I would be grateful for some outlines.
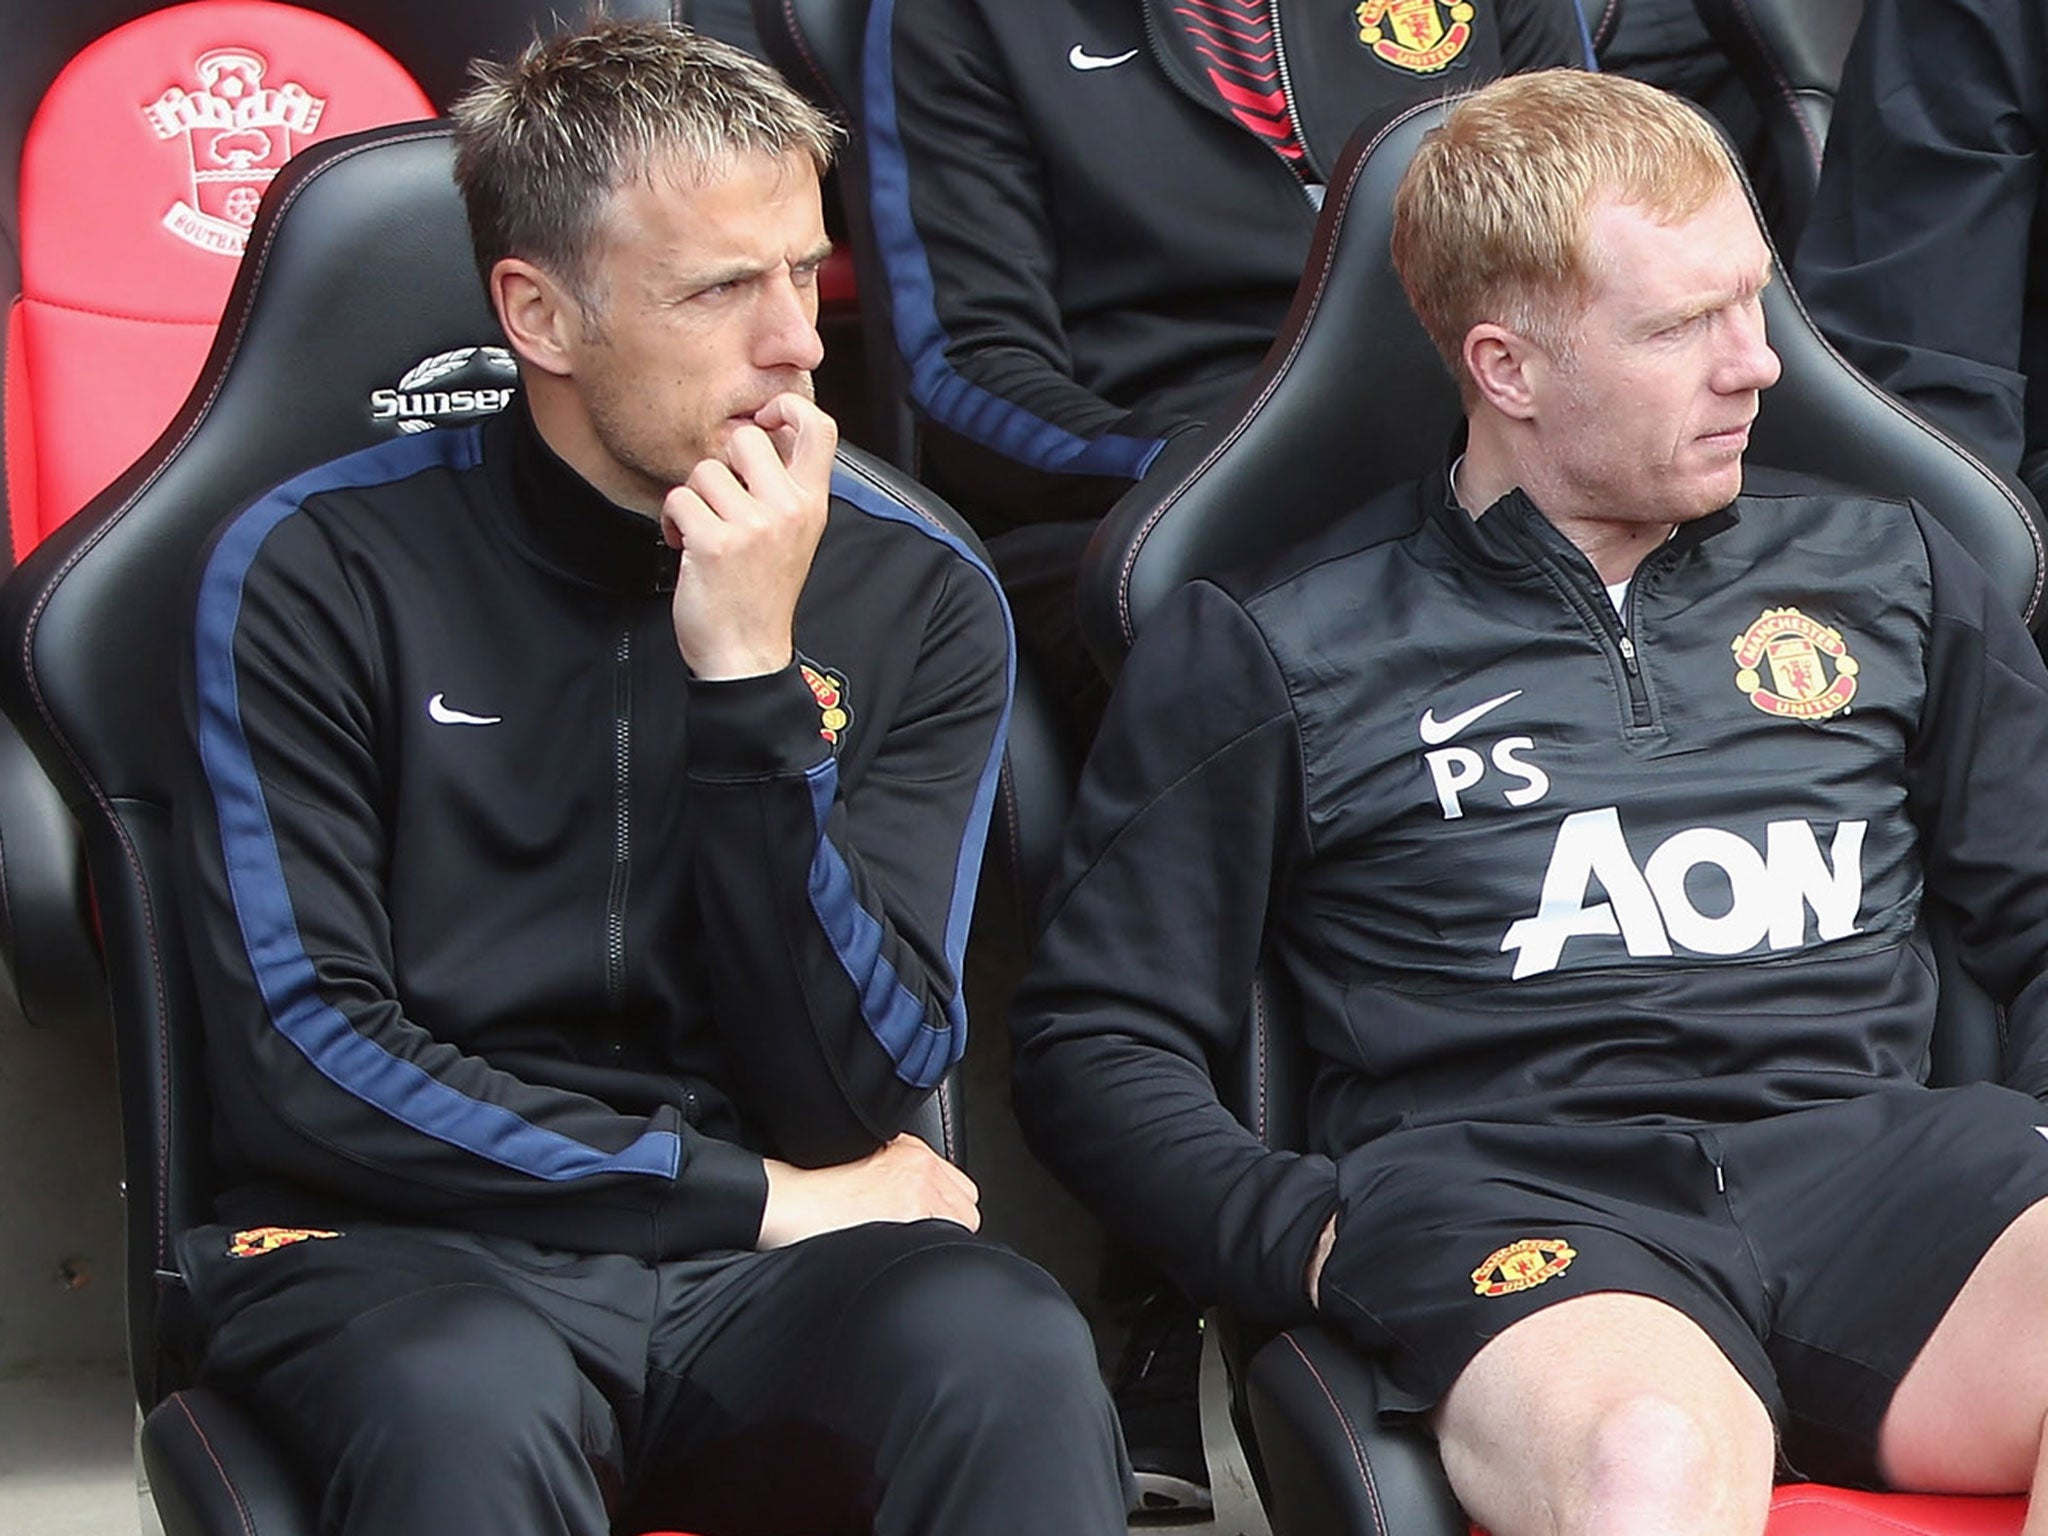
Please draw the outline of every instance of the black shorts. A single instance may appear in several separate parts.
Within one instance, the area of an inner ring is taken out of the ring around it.
[[[1956,1089],[1898,1088],[1729,1127],[1553,1126],[1461,1123],[1398,1131],[1341,1159],[1342,1217],[1321,1285],[1323,1312],[1376,1355],[1388,1413],[1409,1415],[1433,1408],[1488,1339],[1543,1307],[1587,1293],[1621,1291],[1656,1297],[1684,1313],[1710,1335],[1770,1409],[1790,1469],[1829,1482],[1876,1485],[1876,1435],[1896,1387],[1986,1250],[2019,1214],[2048,1195],[2048,1110],[2028,1096],[1985,1083]]]

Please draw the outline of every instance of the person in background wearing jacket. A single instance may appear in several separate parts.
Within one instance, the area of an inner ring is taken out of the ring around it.
[[[2039,498],[2048,493],[2048,96],[2048,10],[2035,0],[1870,0],[1843,69],[1814,206],[1793,261],[1799,289],[1815,320],[1851,361],[2009,478],[2023,479]]]
[[[486,65],[454,112],[457,168],[481,271],[522,375],[519,402],[486,426],[396,439],[287,482],[223,524],[201,572],[192,645],[193,771],[178,807],[187,924],[228,1193],[179,1254],[207,1335],[203,1375],[253,1404],[321,1492],[324,1531],[605,1536],[617,1522],[908,1532],[1122,1533],[1127,1475],[1085,1324],[1045,1273],[980,1238],[974,1185],[905,1128],[962,1050],[961,953],[1008,710],[1009,635],[995,582],[962,544],[834,474],[835,425],[810,400],[829,125],[762,64],[678,27],[617,23],[533,44],[512,66]]]
[[[1779,370],[1760,305],[1773,263],[1718,134],[1679,100],[1622,77],[1553,70],[1499,81],[1457,105],[1422,145],[1396,197],[1392,263],[1462,391],[1466,430],[1439,473],[1376,498],[1262,571],[1189,583],[1138,636],[1083,779],[1046,930],[1015,1007],[1017,1102],[1034,1147],[1112,1227],[1146,1243],[1191,1290],[1278,1326],[1321,1317],[1368,1355],[1384,1413],[1427,1423],[1464,1510],[1493,1533],[1757,1536],[1779,1460],[1816,1479],[1931,1491],[2037,1493],[2030,1531],[2047,1512],[2048,1296],[2048,784],[2048,675],[2023,624],[1955,541],[1915,505],[1744,466],[1750,423]],[[1219,1103],[1206,1063],[1229,1057],[1260,967],[1297,1007],[1314,1081],[1305,1150],[1268,1149]],[[1925,905],[1952,907],[1963,964],[2009,1010],[2002,1082],[1932,1090],[1923,1081],[1937,990]]]

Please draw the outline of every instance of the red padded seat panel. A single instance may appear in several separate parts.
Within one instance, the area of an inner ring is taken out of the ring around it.
[[[2019,1536],[2026,1518],[2026,1497],[1983,1497],[1864,1492],[1811,1484],[1785,1484],[1775,1488],[1765,1536]],[[1487,1536],[1483,1529],[1474,1525],[1471,1536]]]
[[[204,360],[262,190],[288,157],[311,142],[376,125],[433,116],[433,107],[401,65],[362,34],[329,16],[268,0],[197,0],[146,15],[96,40],[71,61],[43,99],[24,141],[21,183],[22,295],[10,326],[6,428],[9,508],[15,559],[111,481],[149,445],[181,404]]]
[[[844,248],[835,248],[820,269],[820,300],[822,306],[849,309],[856,305],[858,298],[852,253]]]
[[[17,294],[9,306],[5,341],[4,424],[4,461],[0,461],[9,490],[18,488],[22,496],[32,498],[37,478],[36,470],[32,404],[28,389],[27,372],[23,357],[23,306]]]
[[[1766,1536],[2017,1536],[2023,1527],[2027,1500],[2023,1497],[1980,1497],[1866,1493],[1808,1484],[1781,1485],[1775,1492]]]

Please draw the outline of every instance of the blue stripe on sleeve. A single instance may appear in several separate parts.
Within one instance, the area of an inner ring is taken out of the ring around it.
[[[883,952],[881,922],[858,903],[847,864],[826,833],[838,782],[836,759],[829,758],[805,774],[813,805],[817,839],[808,877],[809,898],[830,944],[859,995],[861,1013],[874,1037],[895,1063],[898,1078],[920,1089],[935,1087],[964,1051],[966,1021],[959,988],[946,1008],[946,1027],[928,1025],[919,999],[906,988]]]
[[[530,1123],[504,1106],[473,1099],[358,1033],[345,1016],[321,997],[313,962],[304,951],[261,785],[241,722],[233,646],[247,573],[266,537],[310,496],[326,491],[389,483],[436,466],[465,469],[479,460],[480,432],[473,430],[420,433],[353,454],[283,484],[237,516],[219,541],[202,577],[196,625],[198,732],[202,762],[215,801],[230,892],[253,975],[273,1028],[291,1042],[315,1069],[348,1094],[421,1133],[522,1174],[553,1182],[619,1172],[673,1179],[681,1163],[680,1139],[672,1132],[649,1131],[618,1153],[605,1153]]]
[[[807,774],[817,835],[808,881],[811,903],[830,944],[859,995],[862,1013],[873,1035],[895,1063],[898,1078],[918,1088],[933,1088],[964,1053],[967,1026],[962,968],[989,821],[997,789],[1015,687],[1014,637],[1006,601],[992,572],[962,540],[855,477],[835,471],[831,493],[867,514],[906,524],[951,549],[989,584],[1003,617],[1006,635],[1004,700],[987,756],[981,770],[957,858],[944,938],[945,956],[956,987],[945,1008],[946,1028],[928,1025],[921,1002],[904,986],[882,951],[881,921],[859,905],[845,858],[825,833],[838,784],[836,759],[827,759]]]
[[[966,379],[953,368],[946,355],[948,339],[939,318],[929,261],[910,212],[909,173],[895,111],[891,33],[896,0],[877,0],[870,12],[864,48],[863,93],[873,227],[888,286],[898,346],[905,359],[913,399],[934,420],[978,443],[1042,471],[1141,478],[1163,448],[1165,440],[1110,433],[1093,439],[1077,435]]]

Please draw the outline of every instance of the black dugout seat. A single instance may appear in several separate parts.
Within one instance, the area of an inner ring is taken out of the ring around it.
[[[214,524],[264,488],[302,469],[400,432],[457,424],[506,399],[517,377],[474,270],[444,127],[422,122],[341,138],[294,159],[265,197],[218,336],[195,389],[157,443],[122,477],[46,540],[0,587],[0,630],[9,642],[0,672],[0,698],[81,827],[98,906],[116,1039],[128,1206],[128,1336],[145,1463],[168,1536],[312,1532],[313,1515],[298,1481],[238,1404],[192,1384],[195,1345],[170,1247],[178,1232],[207,1218],[214,1189],[202,1047],[170,867],[171,792],[182,741],[178,659],[197,554]],[[854,450],[842,450],[838,471],[975,546],[974,535],[923,489]],[[953,1156],[959,1132],[948,1082],[913,1129]],[[1016,709],[1011,780],[1032,774],[1034,716],[1028,700]]]
[[[1286,323],[1235,419],[1219,422],[1201,442],[1167,454],[1108,514],[1090,548],[1079,595],[1085,631],[1099,659],[1112,673],[1161,600],[1186,580],[1266,557],[1380,491],[1438,466],[1461,411],[1454,385],[1408,307],[1388,257],[1393,192],[1420,141],[1444,110],[1432,103],[1352,140],[1333,179],[1305,276]],[[1355,1349],[1322,1327],[1293,1328],[1271,1338],[1248,1336],[1222,1318],[1237,1421],[1277,1536],[1462,1536],[1466,1526],[1426,1434],[1379,1424],[1371,1375]],[[2033,501],[1857,373],[1820,336],[1782,275],[1763,295],[1770,338],[1784,362],[1782,381],[1765,395],[1751,450],[1753,460],[1918,497],[1982,561],[2016,610],[2038,625],[2047,559]],[[1302,1147],[1310,1075],[1287,998],[1262,980],[1233,1058],[1210,1063],[1220,1097],[1270,1146]],[[2018,1531],[2020,1500],[2003,1501],[1988,1525],[1960,1523],[1958,1509],[1982,1521],[1988,1501],[1853,1497],[1805,1487],[1782,1491],[1773,1533],[1873,1530],[1956,1532]],[[1995,1075],[2000,1023],[1988,999],[1948,964],[1929,1074],[1942,1083]]]
[[[1697,14],[1744,84],[1764,124],[1769,167],[1750,166],[1760,186],[1768,185],[1771,194],[1764,202],[1768,225],[1781,253],[1789,260],[1810,212],[1842,68],[1862,14],[1864,0],[1694,0]]]

